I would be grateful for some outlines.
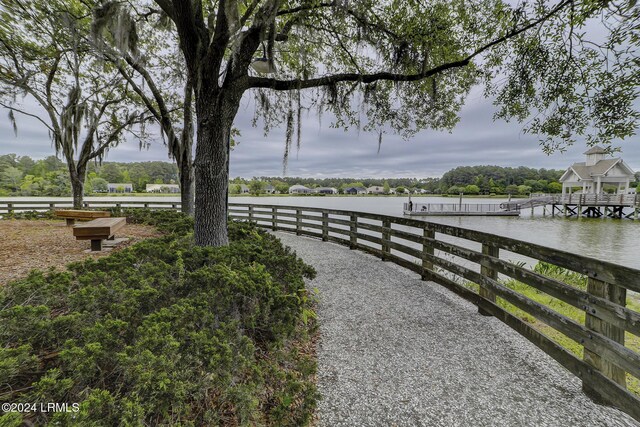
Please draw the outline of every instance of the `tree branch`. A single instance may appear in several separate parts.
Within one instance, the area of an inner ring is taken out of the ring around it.
[[[176,18],[175,13],[172,2],[171,0],[154,0],[157,5],[167,14],[167,16],[175,22]]]
[[[496,45],[504,42],[539,25],[554,16],[569,5],[573,3],[573,0],[564,0],[560,3],[547,14],[529,24],[524,26],[519,29],[514,30],[495,40],[483,46],[467,57],[471,59]]]
[[[249,88],[267,88],[281,91],[308,88],[331,85],[342,82],[355,82],[370,83],[381,80],[400,82],[418,81],[451,69],[460,68],[468,65],[472,59],[491,48],[521,34],[553,17],[570,4],[573,0],[564,0],[545,15],[534,21],[518,29],[515,29],[477,49],[465,58],[444,64],[419,73],[411,74],[403,74],[387,72],[381,72],[368,74],[350,73],[337,74],[308,80],[297,79],[287,80],[279,80],[271,78],[249,77]]]
[[[253,13],[258,4],[259,4],[260,0],[253,0],[252,2],[247,9],[244,14],[240,19],[240,23],[239,27],[242,28],[246,23],[249,18]]]
[[[52,99],[51,88],[55,75],[57,72],[59,63],[61,59],[61,55],[57,55],[55,59],[51,69],[47,76],[47,80],[45,86],[46,98],[49,105],[53,105]]]
[[[305,80],[298,79],[286,80],[279,80],[267,78],[249,77],[249,88],[268,88],[276,90],[286,90],[301,89],[331,85],[342,82],[360,82],[366,84],[381,80],[386,80],[400,82],[418,81],[450,69],[463,67],[469,64],[469,58],[441,65],[421,73],[413,74],[402,74],[386,72],[373,73],[371,74],[346,73]]]
[[[205,62],[211,65],[207,67],[213,67],[213,75],[218,76],[223,58],[225,53],[225,49],[230,39],[229,24],[225,8],[227,7],[227,2],[232,0],[219,0],[214,33],[211,42],[208,46]]]
[[[158,107],[156,110],[151,101],[136,83],[131,79],[119,63],[118,68],[120,72],[131,85],[134,91],[141,97],[147,108],[162,127],[169,140],[169,145],[173,141],[177,139],[177,137],[170,118],[170,113],[167,107],[162,94],[156,85],[155,82],[144,66],[134,60],[130,55],[126,55],[125,60],[136,72],[142,76],[150,90]]]
[[[12,110],[19,113],[20,114],[34,118],[41,122],[47,129],[53,132],[54,130],[51,126],[38,116],[15,107],[4,103],[4,102],[0,101],[0,106],[7,109]]]
[[[126,121],[122,123],[111,132],[107,138],[105,142],[99,144],[96,150],[92,152],[89,159],[92,159],[101,156],[104,152],[113,142],[117,140],[122,131],[136,123],[141,123],[148,119],[142,114],[138,115],[131,115]]]
[[[337,5],[336,1],[331,1],[333,2],[321,3],[315,5],[311,4],[300,6],[288,9],[284,9],[277,12],[277,16],[279,16],[296,13],[301,11],[305,11],[318,9],[326,7],[332,7]]]

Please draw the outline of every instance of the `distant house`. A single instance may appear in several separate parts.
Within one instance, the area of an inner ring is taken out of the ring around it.
[[[601,147],[595,146],[584,153],[586,156],[586,162],[575,163],[567,169],[559,180],[562,184],[562,193],[571,193],[572,187],[582,187],[582,193],[587,194],[599,194],[603,192],[603,185],[605,184],[617,186],[617,194],[626,194],[630,192],[630,183],[635,180],[635,172],[620,158],[612,158],[606,159],[607,151]]]
[[[390,190],[390,194],[398,194],[397,188],[391,188]],[[403,194],[409,194],[409,189],[405,188]]]
[[[315,192],[319,194],[337,194],[338,192],[339,191],[335,188],[331,187],[320,187],[315,189]]]
[[[367,189],[363,187],[349,187],[344,190],[345,195],[346,194],[354,195],[361,194],[367,194]]]
[[[180,189],[179,185],[175,184],[146,184],[146,193],[180,193]]]
[[[249,187],[245,184],[240,184],[240,194],[246,194],[250,193],[250,191]]]
[[[108,183],[107,186],[107,191],[110,193],[132,193],[133,191],[133,185],[130,183]]]
[[[385,194],[384,188],[380,186],[372,186],[368,188],[367,189],[367,193],[370,194]]]
[[[274,194],[276,191],[274,186],[270,184],[267,184],[264,188],[264,192],[268,194]]]
[[[309,194],[314,193],[314,190],[306,187],[302,185],[294,185],[289,188],[289,194]]]

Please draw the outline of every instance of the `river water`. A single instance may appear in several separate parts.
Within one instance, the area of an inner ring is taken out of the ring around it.
[[[524,210],[519,217],[441,217],[437,216],[425,217],[413,217],[428,221],[488,232],[571,252],[640,269],[640,221],[608,219],[582,218],[571,218],[543,216],[541,208],[537,208],[531,216],[531,209]],[[402,216],[403,203],[408,200],[403,197],[365,197],[361,196],[345,197],[322,197],[316,196],[282,197],[273,196],[251,197],[230,197],[230,202],[283,205],[337,209]],[[179,197],[86,197],[87,201],[97,200],[126,202],[127,201],[174,201],[179,202]],[[425,197],[412,197],[413,203],[456,203],[459,198]],[[503,199],[465,199],[464,203],[500,203]],[[33,200],[38,198],[29,197],[17,198],[2,198],[2,200]],[[70,200],[67,198],[55,198],[47,197],[42,200]]]

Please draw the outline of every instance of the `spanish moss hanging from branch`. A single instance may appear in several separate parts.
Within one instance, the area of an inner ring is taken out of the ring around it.
[[[17,124],[14,113],[12,109],[10,109],[8,115],[9,120],[13,128],[14,133],[17,138],[18,127],[17,129]]]
[[[283,176],[286,176],[287,171],[289,154],[292,142],[294,121],[293,112],[291,108],[290,108],[287,115],[287,126],[286,131],[285,150],[283,158]]]

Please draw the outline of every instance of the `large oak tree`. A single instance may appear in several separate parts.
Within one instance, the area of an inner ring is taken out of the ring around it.
[[[286,125],[285,162],[297,123],[299,142],[302,105],[333,112],[337,126],[359,126],[382,134],[389,128],[407,137],[424,128],[450,129],[456,124],[460,108],[473,85],[485,84],[486,94],[496,100],[498,118],[526,121],[525,131],[541,135],[543,149],[553,152],[582,137],[589,143],[608,143],[634,134],[639,116],[634,104],[640,79],[637,53],[640,10],[635,1],[579,0],[533,1],[511,4],[501,0],[359,0],[144,0],[102,1],[94,9],[94,22],[106,16],[116,16],[113,37],[127,48],[137,40],[135,21],[155,17],[172,25],[186,66],[187,81],[193,86],[197,139],[195,158],[195,238],[198,245],[223,245],[227,243],[226,215],[231,131],[243,94],[251,92],[268,126]],[[125,19],[124,9],[132,19]]]
[[[16,113],[35,118],[48,130],[57,154],[61,154],[67,164],[72,188],[74,208],[81,208],[88,163],[93,160],[101,161],[108,150],[123,141],[125,132],[146,121],[146,115],[130,104],[127,84],[114,68],[106,66],[98,59],[88,40],[91,24],[91,7],[81,2],[61,0],[42,2],[29,2],[17,0],[2,0],[0,27],[0,106],[7,108],[16,129]],[[37,104],[45,113],[43,115],[28,105]]]
[[[498,105],[498,117],[528,120],[525,130],[543,135],[543,147],[549,150],[560,149],[577,137],[585,135],[590,143],[609,141],[634,134],[638,115],[633,103],[637,95],[638,7],[632,2],[581,0],[536,1],[513,5],[497,0],[398,1],[294,0],[156,0],[147,6],[151,12],[156,6],[174,23],[188,72],[194,88],[197,121],[195,231],[197,245],[223,245],[227,243],[226,223],[230,133],[241,100],[246,91],[253,91],[267,119],[285,118],[289,143],[296,118],[300,121],[300,91],[306,101],[336,114],[338,126],[363,123],[363,127],[380,131],[385,124],[407,136],[422,128],[450,128],[456,124],[458,111],[473,84],[484,84]],[[285,114],[269,114],[284,106]],[[594,36],[584,29],[591,27],[597,30]]]

